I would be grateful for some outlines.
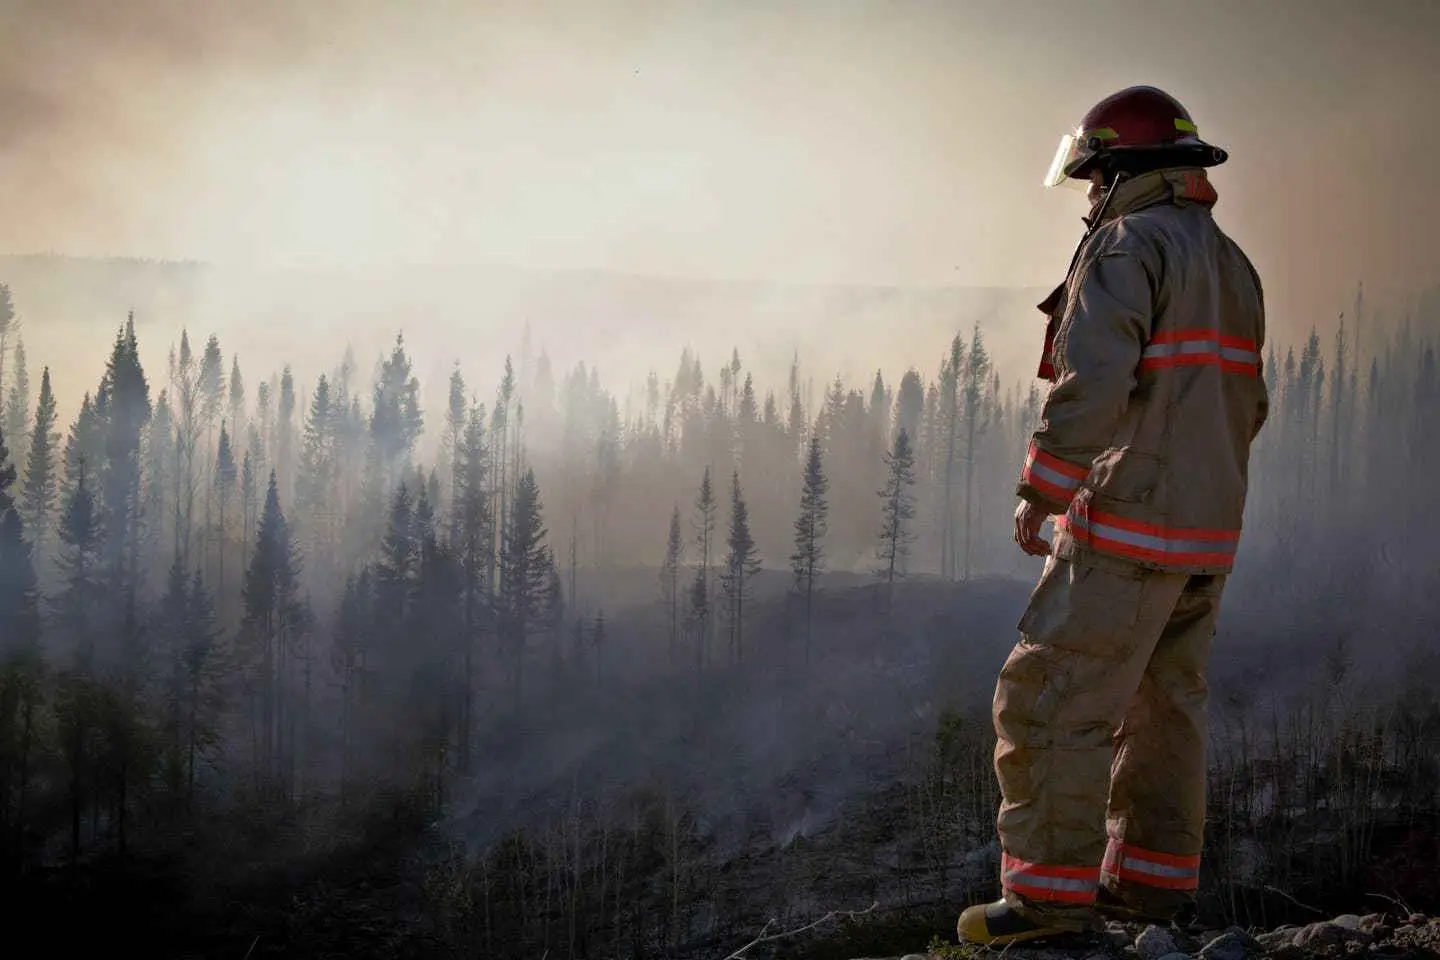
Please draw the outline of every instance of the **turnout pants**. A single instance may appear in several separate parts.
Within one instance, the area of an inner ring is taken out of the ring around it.
[[[1158,572],[1086,556],[1069,559],[1050,556],[1019,625],[1022,636],[1001,671],[994,698],[995,762],[1002,798],[998,819],[1004,897],[1023,912],[1056,923],[1092,921],[1097,895],[1158,916],[1171,916],[1196,894],[1203,839],[1205,800],[1206,667],[1225,577]]]

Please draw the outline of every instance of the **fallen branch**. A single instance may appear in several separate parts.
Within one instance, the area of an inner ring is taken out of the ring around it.
[[[244,960],[249,960],[250,957],[255,947],[258,943],[259,935],[256,935],[245,955]]]
[[[1284,898],[1296,906],[1315,914],[1319,915],[1323,915],[1324,911],[1315,908],[1302,903],[1290,894],[1275,887],[1267,885],[1261,888],[1265,891],[1276,894]]]
[[[726,960],[742,960],[745,952],[758,945],[807,932],[837,917],[852,919],[871,913],[878,907],[878,901],[862,911],[831,911],[813,922],[797,928],[773,934],[767,932],[778,922],[773,918],[766,923],[756,938],[723,959]]]
[[[1365,895],[1368,897],[1382,899],[1396,906],[1402,910],[1407,918],[1415,914],[1414,910],[1402,900],[1397,897],[1381,894],[1370,893]]]

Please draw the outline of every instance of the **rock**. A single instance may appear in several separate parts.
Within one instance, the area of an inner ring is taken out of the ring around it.
[[[1278,948],[1270,951],[1269,956],[1273,960],[1301,960],[1307,956],[1305,951],[1287,942],[1282,945]]]
[[[1261,934],[1256,938],[1260,945],[1268,950],[1279,948],[1292,943],[1294,936],[1294,928],[1280,928],[1275,930]]]
[[[1158,960],[1191,960],[1190,955],[1184,952],[1177,951],[1173,953],[1167,954]]]
[[[1371,932],[1374,927],[1384,924],[1386,920],[1385,914],[1377,913],[1373,913],[1363,917],[1359,928],[1367,932]]]
[[[1168,930],[1153,925],[1146,928],[1135,940],[1135,948],[1142,960],[1161,960],[1161,958],[1177,952],[1177,945],[1173,936]]]
[[[1244,960],[1246,954],[1261,945],[1242,931],[1232,930],[1223,933],[1208,943],[1201,951],[1199,955],[1204,960]]]
[[[1372,940],[1371,935],[1358,929],[1352,929],[1334,922],[1329,921],[1311,924],[1299,930],[1294,936],[1292,942],[1296,947],[1309,948],[1330,945],[1337,945],[1349,942],[1368,943]]]
[[[1362,925],[1363,921],[1360,916],[1352,914],[1347,914],[1336,917],[1332,922],[1336,925],[1352,931],[1362,931]]]

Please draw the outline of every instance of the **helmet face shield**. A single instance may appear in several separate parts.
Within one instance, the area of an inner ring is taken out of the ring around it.
[[[1044,181],[1045,187],[1050,188],[1062,185],[1089,186],[1068,176],[1067,169],[1083,158],[1083,142],[1076,133],[1062,135]]]

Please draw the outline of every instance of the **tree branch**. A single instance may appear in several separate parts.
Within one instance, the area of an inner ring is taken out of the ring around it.
[[[837,917],[853,919],[870,913],[878,908],[878,901],[862,911],[831,911],[813,922],[797,928],[768,935],[768,931],[778,922],[773,918],[768,921],[756,938],[723,959],[726,960],[743,960],[743,954],[754,946],[807,932]]]

